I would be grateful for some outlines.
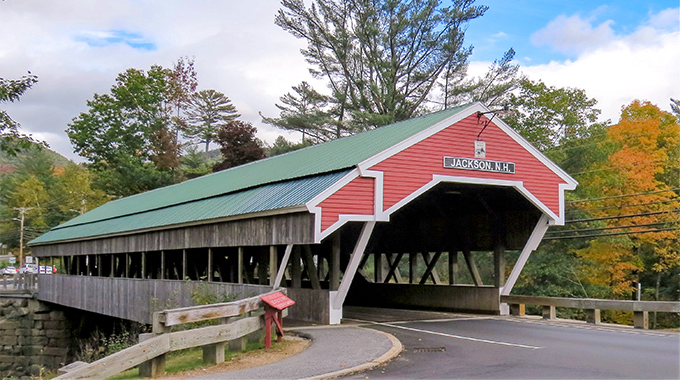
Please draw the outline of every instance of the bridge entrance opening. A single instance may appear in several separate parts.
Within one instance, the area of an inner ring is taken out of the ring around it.
[[[496,313],[500,312],[499,295],[507,276],[541,216],[541,212],[513,187],[446,183],[441,183],[392,214],[388,223],[377,223],[344,304],[350,305],[429,309]]]

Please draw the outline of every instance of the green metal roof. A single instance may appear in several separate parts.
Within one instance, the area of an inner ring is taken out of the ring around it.
[[[53,241],[72,239],[177,224],[180,220],[191,221],[246,213],[291,206],[285,202],[286,206],[276,206],[275,198],[267,199],[260,197],[261,191],[274,191],[275,196],[287,197],[292,195],[283,190],[280,194],[275,189],[283,189],[276,186],[264,186],[310,177],[313,183],[294,181],[290,185],[302,194],[321,193],[320,187],[333,185],[325,181],[333,178],[336,182],[350,168],[400,142],[457,113],[469,106],[465,105],[425,115],[273,157],[268,158],[173,185],[109,202],[93,210],[56,227],[28,244],[42,244]],[[252,207],[237,211],[237,206],[226,204],[230,202],[252,203]],[[312,196],[301,196],[296,205],[304,204],[301,199],[311,200]],[[218,208],[211,209],[213,202],[226,202]],[[330,176],[321,176],[316,183],[316,175],[339,172]],[[311,186],[308,193],[296,184]],[[107,225],[104,229],[93,228],[95,221],[98,226]],[[186,211],[193,207],[197,207],[196,211]],[[186,215],[180,216],[183,209]]]
[[[34,240],[29,244],[42,244],[48,242],[114,234],[129,231],[148,229],[206,220],[228,217],[263,211],[279,209],[303,205],[324,190],[348,173],[352,169],[317,176],[266,185],[242,191],[148,211],[141,214],[133,214],[81,224],[68,226],[64,224],[56,227]]]

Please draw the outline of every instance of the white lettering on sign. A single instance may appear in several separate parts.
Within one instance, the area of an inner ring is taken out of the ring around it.
[[[515,163],[509,162],[486,160],[444,156],[444,167],[447,168],[469,170],[492,172],[515,174]]]

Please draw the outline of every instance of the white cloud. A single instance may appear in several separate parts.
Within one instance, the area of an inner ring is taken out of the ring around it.
[[[21,123],[23,132],[44,137],[53,149],[73,159],[77,159],[64,132],[72,118],[87,110],[86,102],[96,93],[106,93],[113,84],[117,74],[131,67],[147,70],[154,63],[169,68],[181,56],[195,57],[200,88],[213,88],[226,94],[237,105],[245,120],[253,123],[259,130],[258,136],[270,142],[284,132],[262,123],[258,112],[277,117],[278,111],[274,105],[280,97],[301,81],[310,79],[304,59],[299,52],[303,43],[274,24],[274,17],[280,5],[276,2],[195,1],[190,3],[168,0],[161,2],[125,0],[113,2],[97,2],[36,0],[31,2],[14,1],[0,2],[0,35],[10,37],[0,39],[0,77],[17,78],[29,71],[39,76],[39,82],[22,96],[21,102],[0,105],[16,120]],[[144,49],[145,44],[151,44],[152,50]]]
[[[579,15],[574,15],[569,17],[561,15],[549,22],[547,26],[534,33],[531,37],[531,42],[537,46],[548,46],[559,52],[567,54],[577,54],[596,49],[607,44],[616,36],[612,28],[614,21],[610,20],[605,21],[594,27],[591,24],[591,20],[584,19]]]
[[[680,34],[676,21],[674,30],[668,30],[668,23],[662,23],[657,20],[668,20],[671,13],[678,17],[680,9],[669,10],[650,16],[650,20],[629,35],[620,35],[608,40],[603,38],[596,43],[590,44],[576,59],[533,66],[523,66],[522,70],[533,80],[541,79],[548,85],[560,87],[573,87],[585,89],[588,96],[599,100],[598,107],[603,110],[602,119],[611,119],[614,123],[619,120],[621,108],[636,99],[647,100],[663,109],[669,110],[669,98],[680,96]],[[656,21],[662,25],[657,26]]]

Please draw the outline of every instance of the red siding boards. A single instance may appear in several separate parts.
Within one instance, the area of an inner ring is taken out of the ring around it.
[[[384,172],[384,189],[383,210],[386,210],[432,181],[434,175],[439,175],[523,182],[525,188],[554,213],[559,216],[559,184],[567,183],[493,123],[486,128],[480,138],[486,142],[486,160],[513,162],[517,165],[514,174],[443,168],[443,156],[474,158],[474,143],[483,125],[478,123],[476,115],[474,114],[415,144],[371,167],[371,170]]]
[[[321,231],[324,231],[338,221],[340,214],[349,215],[373,215],[375,210],[375,178],[369,178],[357,177],[327,198],[318,205],[322,209],[321,224]]]

